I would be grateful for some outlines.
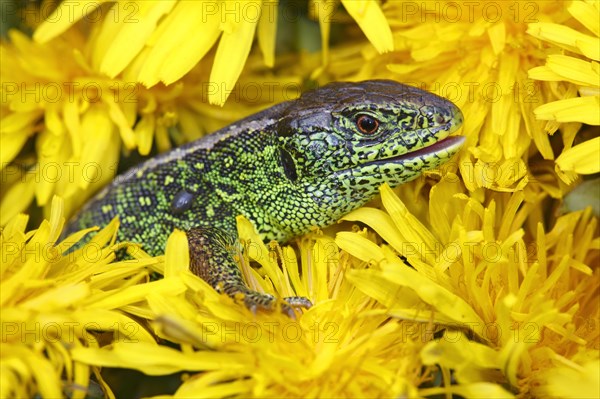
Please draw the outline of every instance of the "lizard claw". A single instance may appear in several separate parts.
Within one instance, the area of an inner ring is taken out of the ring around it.
[[[308,298],[304,297],[295,296],[293,297],[285,297],[284,301],[281,305],[281,311],[286,314],[292,319],[296,320],[296,310],[300,308],[308,309],[313,306],[312,302]]]

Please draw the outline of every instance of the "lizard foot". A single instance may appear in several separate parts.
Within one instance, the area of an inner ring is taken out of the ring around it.
[[[258,310],[273,311],[277,310],[278,308],[285,314],[294,320],[296,317],[295,309],[300,308],[310,308],[312,305],[311,301],[307,298],[303,297],[287,297],[280,301],[272,295],[249,291],[250,292],[240,293],[243,297],[243,301],[247,308],[255,314]]]
[[[234,243],[236,240],[236,236],[218,228],[196,227],[186,232],[189,246],[190,264],[190,270],[211,285],[219,292],[224,293],[237,300],[244,303],[246,307],[254,313],[260,310],[270,312],[280,310],[292,318],[296,317],[295,308],[308,308],[313,305],[307,298],[299,297],[292,297],[281,299],[276,298],[272,295],[259,293],[248,288],[244,282],[241,272],[234,259],[235,255]]]

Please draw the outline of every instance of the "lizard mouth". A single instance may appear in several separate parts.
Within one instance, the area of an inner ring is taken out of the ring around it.
[[[375,160],[368,163],[370,165],[393,163],[395,164],[402,163],[416,159],[423,158],[430,158],[442,153],[447,154],[443,158],[453,155],[460,150],[465,141],[465,136],[451,136],[438,141],[430,145],[408,153],[393,157]]]
[[[424,147],[413,150],[404,154],[387,158],[380,158],[367,163],[366,165],[371,165],[394,164],[399,165],[419,160],[429,162],[436,160],[444,162],[448,160],[460,150],[465,141],[465,136],[448,136],[461,128],[463,120],[463,115],[457,107],[451,117],[447,117],[443,124],[431,128],[438,130],[435,134],[441,136],[438,141]]]

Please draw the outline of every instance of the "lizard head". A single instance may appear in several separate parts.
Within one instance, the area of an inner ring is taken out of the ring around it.
[[[462,125],[463,117],[458,107],[449,101],[433,94],[389,80],[373,80],[356,83],[334,83],[304,94],[287,109],[277,123],[280,163],[289,184],[302,192],[323,209],[330,208],[336,213],[332,218],[336,218],[367,202],[376,195],[381,184],[386,183],[393,187],[414,179],[427,170],[438,167],[449,160],[462,146],[465,137],[448,137]]]

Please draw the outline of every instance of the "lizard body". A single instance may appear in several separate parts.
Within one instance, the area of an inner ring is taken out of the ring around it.
[[[68,229],[72,231],[96,225],[103,226],[116,216],[120,217],[119,239],[141,243],[146,251],[153,255],[162,253],[169,234],[176,228],[186,231],[190,245],[191,270],[217,288],[233,296],[242,293],[248,307],[272,308],[274,297],[250,291],[245,285],[228,248],[237,239],[235,217],[241,214],[251,220],[264,240],[284,241],[309,231],[312,226],[327,227],[349,212],[361,206],[377,195],[379,186],[384,183],[396,186],[419,176],[423,171],[437,167],[450,159],[460,148],[464,140],[460,137],[447,137],[462,124],[462,114],[454,104],[433,94],[394,82],[381,80],[356,83],[334,83],[304,94],[298,99],[280,104],[228,126],[213,134],[155,157],[119,176],[87,204],[71,222]],[[303,299],[291,298],[288,303],[307,303]]]

